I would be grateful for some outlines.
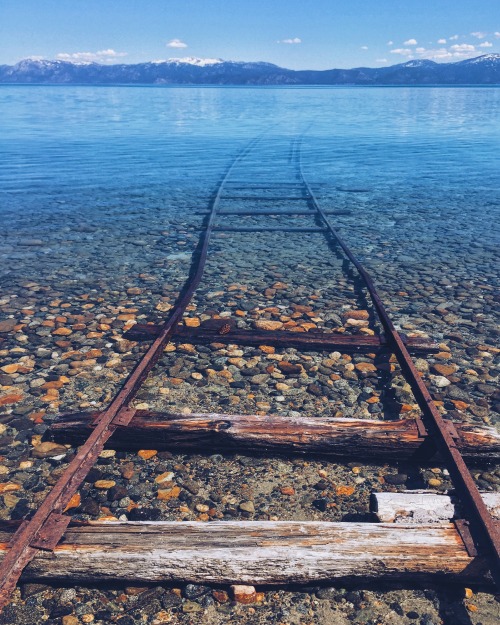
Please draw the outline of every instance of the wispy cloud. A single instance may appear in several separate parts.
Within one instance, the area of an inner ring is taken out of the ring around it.
[[[291,44],[301,44],[302,42],[301,38],[297,37],[293,38],[287,38],[282,40],[278,40],[277,44],[278,43]]]
[[[363,50],[367,50],[369,49],[368,46],[364,45],[365,46],[361,46],[362,51]]]
[[[490,41],[486,41],[480,44],[479,43],[479,47],[484,48],[489,48],[493,47],[493,43],[489,42]]]
[[[475,46],[470,44],[464,44],[456,44],[451,46],[450,49],[452,52],[463,53],[470,52],[474,52],[475,50]]]
[[[171,48],[187,48],[188,46],[186,43],[181,40],[177,38],[175,38],[171,40],[166,44],[166,47]]]
[[[479,53],[475,46],[471,44],[464,43],[462,44],[454,44],[448,47],[432,48],[419,47],[413,48],[398,48],[391,50],[391,54],[396,54],[404,57],[408,59],[422,58],[440,61],[471,58]],[[478,45],[481,47],[491,47],[488,41]]]
[[[394,42],[391,40],[387,42],[387,45],[390,46],[394,45]]]
[[[494,31],[494,35],[496,38],[500,38],[500,31],[496,31],[495,33]]]
[[[454,35],[449,37],[449,40],[457,40],[459,39],[459,35],[457,34]]]
[[[437,43],[441,45],[443,45],[447,43],[447,40],[444,38],[440,38],[442,39],[438,39]]]
[[[408,46],[409,45],[417,45],[417,40],[413,38],[404,41],[404,45]]]
[[[487,35],[487,33],[482,31],[474,31],[476,32],[472,32],[471,35],[479,39],[484,39]]]
[[[392,50],[391,49],[391,54],[397,54],[405,56],[410,56],[415,52],[411,49],[407,48],[397,48]]]
[[[101,63],[108,63],[119,58],[127,56],[127,52],[117,52],[112,49],[107,49],[94,52],[59,53],[56,55],[59,60],[84,63],[94,62]]]
[[[388,59],[384,58],[380,58],[375,60],[376,63],[384,64],[388,63]]]

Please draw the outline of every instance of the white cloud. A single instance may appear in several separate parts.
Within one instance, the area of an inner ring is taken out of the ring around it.
[[[414,49],[410,48],[399,48],[391,50],[391,54],[397,54],[409,59],[416,58],[443,61],[457,59],[471,58],[478,54],[475,45],[465,44],[455,44],[446,49],[446,47],[432,48],[418,47]],[[479,45],[483,47],[490,47],[481,44]]]
[[[470,44],[456,44],[449,47],[452,52],[462,53],[467,52],[471,52],[475,51],[475,46]]]
[[[291,44],[298,44],[302,43],[302,40],[300,38],[296,37],[294,38],[289,38],[278,41],[278,43]]]
[[[166,44],[166,47],[171,48],[186,48],[189,46],[188,45],[179,39],[177,38],[176,38],[171,40]]]
[[[411,38],[404,42],[404,45],[417,45],[417,40],[413,38]]]
[[[368,50],[368,46],[365,45],[360,47],[362,48],[360,49],[364,50]]]
[[[127,56],[127,53],[123,52],[117,52],[112,49],[107,49],[94,52],[61,53],[56,55],[59,60],[80,63],[88,63],[92,62],[103,63],[108,63],[119,58]]]
[[[500,38],[500,31],[496,31],[495,33],[494,31],[494,35],[496,38]]]
[[[392,41],[388,41],[387,44],[389,46],[395,45],[393,44],[395,43],[391,40]]]
[[[383,64],[388,63],[388,59],[382,58],[376,59],[375,63],[379,63]]]
[[[455,34],[457,35],[450,36],[449,39],[450,40],[457,40],[459,39],[459,35]]]
[[[444,38],[442,38],[438,40],[437,43],[442,45],[447,43],[447,40]]]
[[[479,43],[479,47],[484,48],[489,48],[493,47],[493,43],[486,41],[480,44]]]
[[[488,34],[482,31],[475,31],[477,32],[472,32],[471,35],[479,39],[484,39],[487,35]]]
[[[26,58],[33,61],[40,61],[45,59],[45,57],[44,56],[36,55],[32,55]]]

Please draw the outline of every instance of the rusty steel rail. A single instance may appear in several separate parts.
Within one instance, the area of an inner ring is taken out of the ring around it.
[[[136,411],[129,406],[149,373],[161,356],[165,347],[174,333],[202,277],[206,261],[209,242],[214,229],[215,221],[225,185],[233,169],[261,138],[257,136],[235,158],[225,173],[212,200],[210,216],[201,237],[188,279],[170,316],[163,325],[160,332],[129,376],[106,410],[102,412],[94,423],[93,431],[84,444],[80,448],[42,504],[30,520],[23,522],[12,538],[0,572],[0,610],[6,605],[24,568],[34,557],[39,549],[51,549],[57,545],[71,519],[63,514],[68,503],[96,461],[106,442],[112,435],[118,426],[128,425]]]
[[[308,201],[315,209],[331,235],[357,270],[364,283],[385,332],[385,336],[398,361],[406,380],[409,384],[422,413],[424,424],[431,437],[427,436],[427,440],[437,448],[444,460],[458,495],[467,513],[467,520],[457,528],[465,543],[469,542],[469,527],[472,540],[478,548],[486,552],[491,568],[491,572],[496,584],[500,588],[500,533],[499,528],[486,507],[475,483],[459,450],[452,430],[449,426],[450,422],[445,420],[439,412],[425,384],[419,374],[414,364],[402,337],[393,324],[370,276],[337,231],[320,205],[314,192],[304,175],[301,153],[302,138],[296,141],[294,152],[301,178],[310,196]]]

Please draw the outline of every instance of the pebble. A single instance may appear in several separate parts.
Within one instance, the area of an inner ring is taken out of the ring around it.
[[[447,378],[443,376],[432,376],[433,384],[439,388],[444,388],[450,385],[451,381]]]
[[[99,455],[100,458],[107,459],[114,458],[116,455],[116,450],[110,449],[104,449]]]
[[[8,493],[17,491],[21,489],[21,485],[11,482],[8,482],[4,483],[0,483],[0,494]]]
[[[341,316],[345,319],[369,320],[369,312],[366,310],[349,310],[351,311],[347,311]]]
[[[56,457],[63,454],[66,454],[68,450],[63,446],[55,443],[49,442],[42,442],[34,448],[33,452],[33,456],[37,458],[45,458]]]
[[[138,456],[145,460],[148,460],[152,458],[157,455],[158,451],[156,450],[139,450],[137,453]]]
[[[0,333],[9,333],[13,331],[15,327],[18,323],[15,319],[6,319],[0,321]]]
[[[203,610],[203,608],[199,603],[192,601],[186,601],[182,606],[182,611],[185,613],[192,613],[199,612]]]
[[[432,371],[440,376],[449,376],[456,372],[457,368],[453,365],[434,364],[431,368]]]
[[[116,482],[113,480],[98,480],[92,485],[96,488],[101,490],[105,490],[110,489],[116,485]]]
[[[172,472],[164,472],[156,477],[155,480],[156,483],[161,484],[172,481],[175,476],[176,475]]]
[[[254,320],[254,328],[261,330],[267,330],[271,331],[278,330],[282,328],[284,324],[282,322],[264,319],[259,320]]]
[[[377,368],[374,364],[370,363],[362,362],[355,365],[355,369],[361,372],[365,373],[376,372]]]
[[[257,594],[256,590],[254,586],[238,585],[231,585],[230,589],[232,597],[237,603],[244,604],[252,604],[257,602]]]
[[[157,497],[159,500],[166,501],[177,498],[181,492],[181,488],[177,486],[172,487],[174,488],[168,489],[159,489],[157,492]]]
[[[244,501],[239,504],[240,511],[241,510],[248,513],[254,513],[255,511],[254,503],[251,501]]]
[[[441,486],[442,482],[440,479],[436,478],[432,478],[428,480],[428,485],[431,487],[437,487]]]

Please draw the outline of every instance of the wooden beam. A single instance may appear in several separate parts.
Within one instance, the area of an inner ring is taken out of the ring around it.
[[[118,427],[108,445],[115,449],[173,449],[222,450],[305,454],[310,453],[333,457],[357,459],[372,459],[383,461],[411,459],[423,443],[413,419],[390,421],[338,418],[292,417],[261,415],[191,414],[163,413],[138,410],[127,427]],[[460,438],[457,444],[465,458],[473,462],[498,462],[500,458],[500,435],[495,428],[463,423],[456,425]],[[81,413],[58,416],[45,435],[62,443],[81,444],[92,430],[91,422],[99,413]]]
[[[317,212],[311,209],[256,209],[232,209],[228,210],[222,210],[219,212],[219,216],[229,215],[252,216],[293,216],[295,215],[317,217]],[[329,215],[343,216],[352,215],[352,211],[344,210],[325,210],[325,213]],[[201,214],[205,215],[209,214],[207,210],[203,211],[197,211],[196,214]]]
[[[221,200],[241,200],[264,201],[291,201],[295,200],[306,201],[309,199],[310,195],[292,196],[254,196],[232,195],[224,195]]]
[[[380,522],[411,523],[446,523],[453,519],[464,518],[458,500],[455,496],[425,491],[390,492],[372,493],[371,498],[371,510]],[[493,518],[500,520],[500,493],[484,492],[480,495]]]
[[[307,332],[275,331],[243,330],[236,328],[234,320],[218,319],[216,324],[203,324],[197,328],[192,328],[178,325],[174,337],[184,342],[201,343],[217,342],[244,345],[266,345],[282,347],[288,347],[311,351],[329,350],[344,353],[366,353],[377,351],[387,346],[384,336],[376,335],[371,336],[359,334],[352,335],[329,332]],[[135,341],[150,340],[156,337],[161,329],[161,325],[137,323],[123,335],[126,339]],[[411,353],[435,353],[439,351],[438,345],[420,337],[407,337],[406,342],[408,348]],[[227,323],[230,327],[229,332],[221,333],[221,329]]]
[[[239,232],[243,233],[258,232],[268,232],[291,233],[324,233],[328,231],[323,227],[276,227],[261,225],[263,226],[251,226],[247,227],[241,226],[216,226],[213,231],[220,232]]]
[[[23,574],[23,580],[50,579],[65,579],[73,582],[88,581],[132,580],[136,582],[169,582],[178,581],[215,584],[245,583],[278,585],[352,579],[431,581],[441,578],[462,583],[483,581],[487,568],[482,558],[469,556],[453,524],[419,526],[413,525],[357,523],[244,521],[208,522],[93,522],[81,527],[68,527],[60,544],[51,552],[39,550]],[[10,533],[1,532],[0,559],[4,558]]]

